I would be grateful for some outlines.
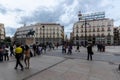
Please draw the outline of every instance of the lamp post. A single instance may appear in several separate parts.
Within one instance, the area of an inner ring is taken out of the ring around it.
[[[43,46],[44,44],[44,26],[42,26],[43,30]]]
[[[85,42],[85,48],[87,45],[87,25],[91,25],[88,23],[87,22],[86,17],[83,25],[85,25],[85,38],[84,36]]]
[[[87,23],[85,18],[85,48],[87,45],[87,31],[86,27]]]

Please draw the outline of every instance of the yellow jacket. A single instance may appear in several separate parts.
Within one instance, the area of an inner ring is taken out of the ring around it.
[[[22,52],[22,48],[20,47],[16,47],[15,50],[16,55],[17,54],[21,54]]]

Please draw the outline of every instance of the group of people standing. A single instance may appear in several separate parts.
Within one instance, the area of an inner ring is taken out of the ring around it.
[[[15,70],[16,69],[18,68],[18,64],[20,66],[22,71],[23,71],[24,67],[23,66],[21,62],[21,60],[25,60],[24,61],[26,67],[24,68],[28,69],[29,69],[30,65],[30,54],[31,50],[30,52],[30,47],[27,45],[22,46],[21,44],[17,43],[17,44],[13,46],[11,45],[12,46],[4,45],[0,45],[0,59],[1,63],[3,61],[8,61],[9,60],[9,56],[14,56],[16,60]]]
[[[70,54],[71,56],[72,52],[72,44],[65,44],[63,45],[62,46],[62,53]],[[92,60],[92,56],[94,53],[92,49],[93,45],[92,43],[88,43],[87,47],[86,45],[88,55],[87,56],[87,60]],[[77,43],[75,52],[80,52],[80,45],[78,44]],[[67,50],[68,50],[68,51],[67,52]]]
[[[72,53],[72,48],[73,50],[72,45],[73,44],[65,44],[63,45],[62,46],[62,53],[68,53],[66,54],[71,55]],[[67,52],[67,50],[68,50],[68,51]]]
[[[8,61],[9,59],[9,48],[6,44],[6,46],[1,46],[0,44],[0,61]]]
[[[97,45],[98,51],[101,52],[105,52],[105,44],[99,42]]]

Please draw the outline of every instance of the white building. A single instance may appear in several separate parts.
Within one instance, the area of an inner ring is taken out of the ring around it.
[[[63,26],[59,25],[61,24],[51,23],[35,23],[37,24],[26,26],[24,26],[17,29],[16,34],[16,40],[20,39],[18,40],[21,42],[26,42],[24,41],[28,38],[34,38],[35,40],[35,42],[42,43],[47,43],[45,42],[52,43],[57,43],[61,44],[61,43],[63,39],[62,35],[61,37],[62,32],[64,32]],[[33,35],[27,36],[26,35],[31,31],[29,30],[34,31],[35,31],[34,36]]]
[[[105,18],[105,13],[103,12],[99,12],[101,13],[84,14],[79,13],[78,18],[79,16],[79,21],[74,24],[73,27],[73,32],[74,44],[78,44],[77,43],[81,44],[85,44],[85,40],[87,43],[90,39],[94,44],[101,42],[107,44],[111,44],[109,45],[113,44],[113,29],[114,25],[113,24],[113,20],[108,18]]]

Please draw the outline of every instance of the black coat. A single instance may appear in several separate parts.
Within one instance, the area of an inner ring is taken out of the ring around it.
[[[92,47],[90,44],[87,48],[88,54],[93,54]]]

